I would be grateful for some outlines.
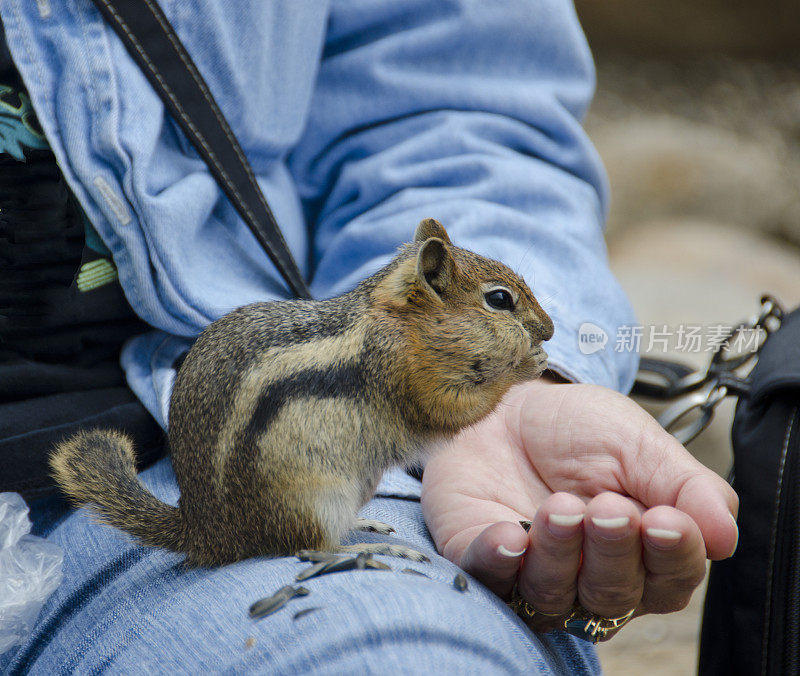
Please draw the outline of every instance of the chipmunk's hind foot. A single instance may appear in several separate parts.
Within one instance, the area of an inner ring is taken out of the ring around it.
[[[395,529],[391,526],[383,522],[371,519],[362,518],[358,518],[355,523],[354,530],[364,531],[387,535],[395,533]]]
[[[428,562],[430,559],[424,554],[416,550],[410,548],[403,545],[384,543],[361,543],[350,545],[342,545],[337,548],[337,551],[353,554],[357,554],[361,553],[383,555],[398,557],[420,562]]]

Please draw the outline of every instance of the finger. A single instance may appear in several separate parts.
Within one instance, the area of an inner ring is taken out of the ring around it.
[[[693,458],[673,436],[666,432],[652,419],[650,424],[644,425],[637,443],[631,445],[623,461],[624,478],[623,484],[628,491],[647,506],[664,505],[673,506],[689,515],[698,526],[702,534],[708,558],[715,560],[730,557],[735,550],[738,539],[738,530],[735,520],[738,510],[738,497],[727,482]]]
[[[640,531],[640,514],[635,504],[615,493],[604,493],[594,498],[587,506],[584,523],[583,562],[578,582],[578,597],[582,606],[591,613],[607,617],[622,616],[640,603],[645,575],[642,559]]]
[[[728,484],[715,474],[710,475],[699,474],[685,481],[675,502],[675,507],[690,516],[698,526],[702,535],[707,557],[713,561],[731,557],[737,548],[739,534],[735,516],[738,512],[738,497]]]
[[[689,516],[678,510],[667,506],[659,506],[648,511],[642,517],[643,559],[646,575],[641,604],[644,611],[650,613],[668,613],[683,609],[690,601],[692,594],[704,578],[706,569],[706,553],[702,535],[699,528]]]
[[[461,568],[480,581],[498,596],[505,597],[510,594],[517,577],[522,559],[528,545],[528,535],[518,523],[500,522],[487,527],[472,541],[463,554],[460,563]]]
[[[566,613],[570,610],[576,598],[578,573],[580,567],[583,538],[583,520],[585,505],[578,497],[565,493],[556,493],[548,498],[538,510],[530,532],[530,543],[518,580],[518,590],[525,600],[539,613],[554,615]]]

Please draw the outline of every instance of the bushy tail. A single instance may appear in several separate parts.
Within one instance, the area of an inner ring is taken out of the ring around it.
[[[65,493],[77,503],[91,506],[103,522],[127,532],[149,545],[184,552],[182,521],[179,509],[163,503],[143,487],[137,477],[132,440],[120,432],[108,430],[93,430],[79,433],[56,446],[50,457],[50,463],[55,479]]]

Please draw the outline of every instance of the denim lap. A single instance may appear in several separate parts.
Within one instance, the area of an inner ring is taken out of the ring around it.
[[[48,538],[65,548],[64,582],[45,607],[32,636],[16,653],[0,657],[0,666],[12,673],[278,673],[455,673],[592,673],[600,670],[591,647],[565,634],[536,635],[529,632],[498,598],[471,578],[467,592],[456,591],[451,582],[460,570],[437,554],[422,520],[419,502],[411,497],[376,497],[362,510],[362,516],[386,521],[398,530],[395,536],[353,532],[349,541],[386,540],[405,543],[430,555],[431,563],[414,563],[391,557],[380,557],[393,571],[366,570],[331,574],[302,582],[311,594],[290,600],[280,611],[254,622],[247,609],[255,601],[294,581],[294,576],[310,564],[291,558],[252,559],[215,569],[186,569],[179,554],[139,546],[119,531],[94,523],[84,509],[72,514],[54,529]],[[143,481],[162,499],[174,503],[178,494],[168,459],[164,459],[142,474]],[[400,573],[404,568],[416,569],[430,577]],[[313,611],[294,618],[298,611],[316,607]]]

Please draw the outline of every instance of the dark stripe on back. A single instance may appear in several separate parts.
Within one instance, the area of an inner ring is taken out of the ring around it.
[[[244,438],[252,438],[265,430],[285,404],[292,399],[339,397],[356,398],[361,394],[364,388],[364,378],[360,366],[354,362],[325,369],[312,369],[301,371],[288,378],[272,383],[262,392],[249,423],[243,432]]]
[[[355,321],[355,316],[342,313],[341,311],[330,313],[322,313],[319,318],[315,317],[305,323],[298,323],[291,326],[291,330],[287,332],[285,336],[280,336],[280,342],[285,340],[285,344],[295,344],[308,342],[341,335],[350,329]]]

